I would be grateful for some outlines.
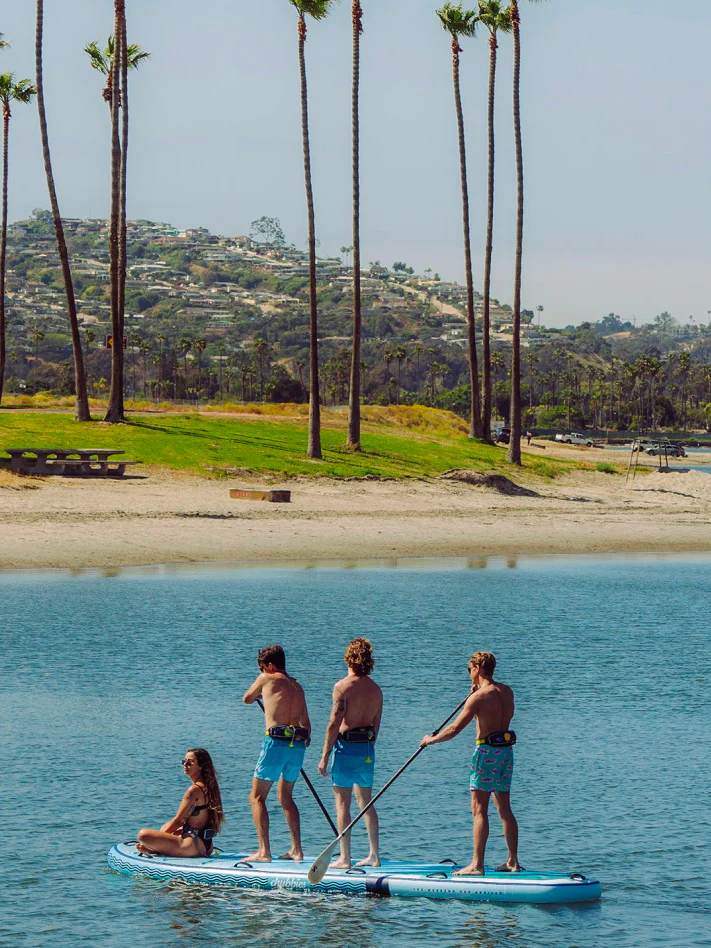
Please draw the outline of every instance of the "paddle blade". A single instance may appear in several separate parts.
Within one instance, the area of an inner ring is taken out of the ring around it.
[[[318,884],[323,878],[328,868],[335,849],[339,841],[338,837],[319,855],[310,868],[308,872],[308,880],[313,885]]]

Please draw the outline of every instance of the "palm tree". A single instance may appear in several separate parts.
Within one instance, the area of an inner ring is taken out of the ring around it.
[[[193,350],[197,353],[198,370],[197,385],[197,393],[196,402],[199,401],[201,386],[202,355],[207,347],[207,340],[203,337],[198,337],[193,341],[192,346]]]
[[[306,362],[302,359],[298,359],[295,364],[298,372],[304,400],[306,399],[306,390],[303,375],[303,371],[306,366]]]
[[[112,94],[110,98],[111,118],[111,200],[109,241],[111,294],[111,327],[113,343],[111,351],[111,381],[108,406],[105,421],[111,423],[119,423],[125,420],[124,399],[123,315],[120,310],[120,217],[121,189],[121,147],[119,121],[120,96],[112,93],[120,88],[124,52],[123,38],[126,13],[125,0],[114,0],[114,53],[111,65],[111,82]]]
[[[475,316],[469,203],[465,133],[460,84],[460,55],[462,51],[458,41],[461,36],[470,37],[475,36],[476,24],[476,15],[474,11],[464,11],[461,5],[456,6],[448,0],[441,9],[436,11],[444,30],[450,34],[453,59],[453,81],[458,130],[463,216],[463,225],[467,295],[467,310],[471,397],[471,406],[470,437],[481,437],[483,433],[480,409],[479,384],[475,327]]]
[[[30,339],[35,343],[34,363],[35,371],[38,365],[39,347],[40,343],[45,339],[45,331],[38,327],[30,331]]]
[[[390,370],[390,366],[395,358],[393,351],[388,348],[385,351],[384,356],[384,360],[386,367],[386,382],[388,393],[388,398],[390,395],[390,385],[391,381]]]
[[[191,338],[187,337],[181,337],[178,344],[178,350],[182,353],[184,362],[184,375],[185,397],[186,401],[188,397],[188,366],[187,361],[188,355],[193,346],[193,342]]]
[[[0,33],[0,50],[5,49],[10,47],[10,43],[4,40],[4,34]]]
[[[16,80],[13,73],[0,74],[0,101],[2,105],[3,125],[2,195],[2,216],[0,238],[0,401],[2,397],[7,356],[6,343],[6,322],[5,299],[8,212],[9,141],[11,110],[11,103],[16,102],[24,104],[30,103],[36,94],[36,90],[29,79]]]
[[[524,207],[524,178],[520,99],[521,54],[520,37],[520,23],[519,0],[511,0],[511,15],[514,53],[513,72],[513,106],[517,185],[517,214],[513,314],[513,344],[511,378],[510,440],[507,458],[510,463],[521,465],[521,402],[520,398],[521,376],[520,342],[523,233]]]
[[[264,385],[265,381],[264,376],[264,358],[269,349],[269,345],[267,341],[260,337],[255,340],[253,347],[257,355],[259,367],[260,385],[260,400],[264,402]]]
[[[309,274],[310,298],[310,394],[307,456],[311,458],[322,459],[320,423],[319,369],[318,360],[318,308],[317,304],[315,216],[311,164],[308,107],[308,91],[305,54],[305,47],[307,34],[306,15],[321,21],[329,15],[335,0],[288,0],[297,11],[298,54],[300,79],[303,152],[308,224]]]
[[[489,47],[490,51],[488,99],[488,190],[487,229],[483,289],[483,314],[482,377],[483,399],[482,425],[484,438],[491,438],[491,396],[490,304],[495,185],[495,92],[498,42],[497,35],[499,31],[507,33],[511,32],[512,27],[510,7],[504,8],[499,0],[479,0],[478,20],[489,30]]]
[[[397,404],[400,405],[400,395],[402,387],[402,380],[401,376],[402,370],[402,364],[407,357],[407,349],[403,346],[399,346],[395,349],[394,356],[398,363],[398,377]]]
[[[416,384],[417,394],[418,400],[420,395],[420,356],[423,351],[424,353],[424,346],[418,343],[414,346],[414,350],[416,362]]]
[[[540,363],[540,357],[530,348],[526,360],[528,362],[529,370],[529,409],[533,410],[534,390],[534,377],[536,373],[535,366],[536,364]]]
[[[120,66],[121,70],[119,94],[119,106],[122,110],[120,156],[119,219],[119,268],[118,305],[122,323],[124,315],[127,254],[126,221],[127,191],[127,168],[129,125],[128,72],[136,69],[152,55],[145,51],[137,44],[128,44],[126,33],[126,18],[124,13],[122,20],[122,47],[125,51]],[[89,58],[91,66],[107,78],[102,94],[105,100],[112,109],[114,81],[113,71],[114,55],[116,46],[114,37],[108,36],[106,48],[102,51],[96,41],[90,43],[83,49]]]
[[[354,451],[360,451],[360,436],[361,432],[360,417],[361,381],[360,372],[362,315],[361,306],[360,195],[360,156],[359,151],[360,133],[359,110],[360,72],[360,38],[363,31],[362,22],[363,12],[360,0],[353,0],[352,5],[352,172],[353,207],[353,331],[352,344],[347,445]]]

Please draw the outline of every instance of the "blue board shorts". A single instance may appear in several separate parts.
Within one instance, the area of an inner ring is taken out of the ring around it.
[[[374,780],[375,750],[373,743],[349,743],[338,738],[334,747],[331,769],[332,782],[334,787],[351,789],[354,785],[365,788],[372,788]]]
[[[494,747],[487,745],[478,745],[475,750],[472,759],[470,782],[470,790],[477,790],[491,792],[510,792],[513,773],[514,759],[512,747]]]
[[[277,782],[281,778],[290,783],[296,782],[303,764],[306,746],[304,741],[295,741],[292,746],[291,741],[275,739],[267,736],[264,740],[261,752],[254,773],[254,778],[273,782]]]

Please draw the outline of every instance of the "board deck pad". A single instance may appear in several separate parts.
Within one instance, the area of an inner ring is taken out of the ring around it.
[[[218,884],[241,888],[280,889],[361,895],[513,902],[549,903],[566,903],[597,900],[601,897],[601,884],[578,873],[541,873],[529,871],[518,873],[503,873],[487,868],[484,876],[454,876],[453,871],[459,867],[450,860],[428,863],[385,860],[380,867],[354,867],[349,870],[329,869],[320,883],[311,886],[306,875],[313,859],[308,857],[300,864],[289,860],[275,860],[270,863],[249,863],[245,854],[222,851],[208,858],[173,858],[139,854],[132,842],[113,846],[108,855],[108,866],[121,874],[140,876],[158,881],[176,881],[191,884]]]

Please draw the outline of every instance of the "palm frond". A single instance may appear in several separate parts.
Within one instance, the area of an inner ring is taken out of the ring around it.
[[[7,107],[11,101],[17,101],[23,103],[28,103],[36,94],[36,89],[30,79],[25,79],[16,81],[13,73],[10,72],[0,75],[0,99]]]
[[[24,79],[15,83],[13,93],[13,99],[21,103],[28,103],[37,95],[37,90],[30,79]]]
[[[91,66],[105,76],[109,76],[112,70],[114,51],[114,37],[109,35],[105,49],[101,50],[97,42],[93,42],[84,47],[84,51],[89,57]],[[137,69],[143,61],[150,58],[151,54],[143,50],[139,44],[129,44],[128,49],[128,69]]]
[[[142,62],[143,62],[151,57],[151,53],[143,50],[139,44],[130,44],[127,49],[127,61],[129,69],[138,69]]]
[[[5,73],[0,75],[0,100],[6,103],[11,99],[11,92],[14,82],[14,73]]]
[[[316,20],[323,20],[330,14],[337,0],[289,0],[290,4],[295,7],[301,16],[309,15]]]
[[[9,42],[4,40],[4,34],[0,32],[0,49],[8,48],[10,47],[10,43]]]
[[[462,4],[454,4],[451,0],[447,0],[441,9],[435,11],[444,30],[454,36],[472,37],[476,34],[477,14],[474,10],[464,10]]]
[[[110,71],[110,60],[106,53],[100,49],[97,42],[93,41],[83,48],[83,50],[89,58],[91,67],[107,76]]]
[[[477,18],[490,32],[500,31],[504,33],[511,33],[513,26],[513,21],[511,7],[504,7],[501,0],[479,0],[479,8]]]

